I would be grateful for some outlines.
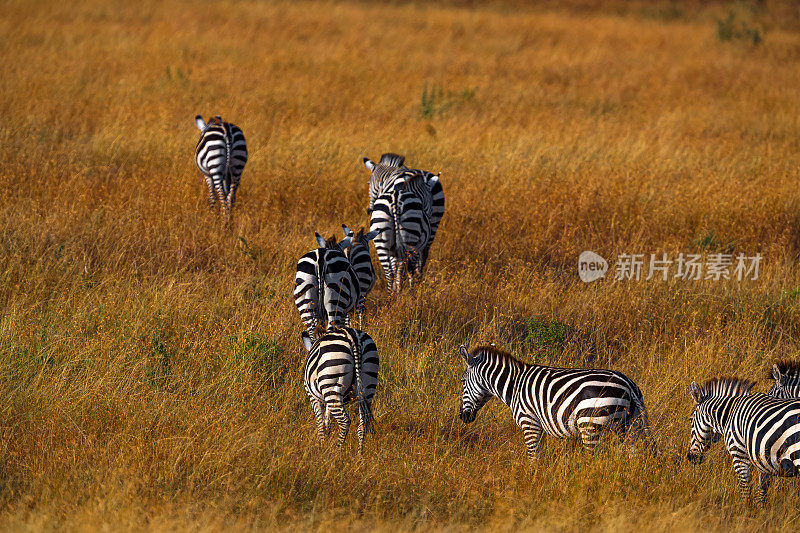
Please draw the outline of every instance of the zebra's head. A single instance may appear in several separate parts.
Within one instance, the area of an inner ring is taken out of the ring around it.
[[[391,153],[386,153],[381,156],[380,162],[376,163],[366,157],[362,158],[363,163],[370,173],[369,184],[369,192],[370,202],[367,210],[367,214],[371,214],[374,208],[374,203],[380,195],[384,180],[386,178],[404,165],[404,156]]]
[[[486,384],[483,369],[486,358],[486,352],[482,350],[477,350],[471,355],[462,344],[460,347],[460,354],[465,363],[466,367],[461,379],[462,387],[462,397],[459,415],[462,421],[468,424],[475,420],[477,414],[481,407],[491,398],[492,394]]]
[[[775,380],[773,385],[767,393],[771,396],[783,399],[800,398],[800,362],[794,361],[779,361],[772,366],[770,379]]]
[[[736,378],[717,378],[707,381],[702,387],[693,381],[690,386],[689,392],[696,405],[691,416],[691,430],[689,451],[686,459],[693,463],[698,464],[702,462],[703,455],[711,443],[719,439],[723,432],[730,409],[729,404],[731,399],[749,394],[750,389],[754,386],[753,382]]]
[[[337,243],[336,239],[333,235],[327,240],[321,236],[318,232],[315,232],[315,238],[317,243],[320,248],[336,250],[344,253],[344,250],[348,248],[351,244],[352,240],[349,236]]]

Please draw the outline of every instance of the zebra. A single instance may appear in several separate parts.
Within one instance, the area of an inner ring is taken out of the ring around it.
[[[773,365],[769,378],[775,382],[768,392],[769,395],[778,398],[786,399],[793,398],[800,398],[800,362],[783,360],[785,361],[779,361]]]
[[[335,419],[339,428],[338,443],[340,449],[344,444],[351,420],[343,406],[355,399],[357,403],[359,416],[358,437],[358,453],[362,454],[364,434],[371,429],[373,419],[372,404],[378,382],[379,358],[376,346],[372,338],[365,332],[350,328],[337,328],[327,332],[315,342],[305,330],[301,335],[303,344],[309,354],[304,367],[304,382],[306,391],[310,399],[317,423],[317,434],[322,441],[327,433],[330,418]]]
[[[204,176],[208,189],[208,200],[209,208],[213,210],[218,199],[223,209],[227,225],[231,222],[231,213],[236,199],[236,195],[243,170],[248,156],[245,138],[243,132],[234,124],[222,121],[219,115],[211,118],[207,124],[200,115],[196,115],[195,121],[201,135],[196,147],[196,164]]]
[[[388,153],[383,155],[377,164],[364,156],[363,162],[371,174],[369,181],[369,205],[367,211],[371,216],[370,229],[380,233],[374,240],[389,291],[399,290],[406,271],[409,276],[409,282],[413,285],[413,273],[421,277],[437,230],[444,213],[444,194],[440,181],[440,175],[404,167],[404,156]]]
[[[353,241],[349,236],[337,243],[334,237],[326,240],[315,232],[318,247],[302,256],[297,265],[294,294],[294,300],[307,331],[312,339],[316,339],[317,329],[327,319],[327,330],[339,326],[351,326],[348,314],[354,310],[361,298],[361,294],[358,277],[344,251]]]
[[[342,226],[345,236],[352,239],[350,246],[345,251],[345,255],[350,261],[353,269],[358,279],[360,290],[360,298],[356,305],[356,309],[359,316],[359,327],[361,324],[367,294],[372,290],[375,282],[375,272],[373,267],[369,250],[369,241],[375,238],[378,234],[375,230],[365,234],[363,229],[359,230],[358,234],[354,234],[352,230],[343,224]]]
[[[775,398],[763,393],[750,393],[755,382],[734,378],[714,378],[701,386],[692,381],[689,392],[696,404],[691,417],[690,448],[686,458],[692,463],[699,464],[707,447],[715,437],[722,436],[733,461],[733,467],[738,479],[742,499],[746,502],[750,499],[749,477],[750,463],[754,464],[759,472],[759,488],[758,501],[763,506],[773,476],[791,477],[800,474],[800,400]]]
[[[613,431],[632,445],[636,440],[643,440],[648,444],[652,443],[647,415],[641,391],[635,383],[620,372],[600,369],[568,369],[526,364],[510,354],[492,346],[477,347],[470,352],[462,345],[459,351],[466,366],[462,378],[462,396],[459,416],[463,422],[468,424],[474,421],[479,410],[492,396],[496,396],[510,408],[515,421],[522,429],[529,460],[535,464],[543,432],[557,438],[580,438],[585,449],[592,451],[596,446],[603,431]]]

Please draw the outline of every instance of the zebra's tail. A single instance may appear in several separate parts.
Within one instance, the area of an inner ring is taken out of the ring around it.
[[[354,355],[355,385],[358,409],[360,419],[364,421],[364,426],[367,432],[371,431],[373,420],[371,409],[367,401],[363,385],[363,355],[361,351],[361,344],[362,342],[360,334],[355,334],[353,337]]]

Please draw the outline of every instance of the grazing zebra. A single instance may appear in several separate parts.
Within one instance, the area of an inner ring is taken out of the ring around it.
[[[790,477],[800,474],[800,401],[779,399],[760,393],[750,394],[754,382],[733,378],[720,378],[707,381],[702,387],[695,382],[691,383],[690,394],[696,404],[691,417],[691,429],[690,446],[687,458],[691,463],[700,463],[707,447],[715,436],[721,435],[731,456],[743,500],[747,501],[750,495],[749,480],[750,462],[754,464],[759,472],[759,502],[763,505],[772,477],[776,475]]]
[[[242,131],[236,125],[222,121],[220,116],[212,117],[207,124],[198,114],[195,118],[196,124],[202,133],[196,147],[196,164],[204,176],[208,189],[208,200],[209,206],[213,211],[217,198],[224,211],[226,223],[230,224],[232,211],[235,201],[241,175],[248,157],[245,139]]]
[[[409,276],[409,283],[413,284],[413,274],[421,276],[434,238],[444,212],[444,193],[438,176],[428,172],[404,167],[404,156],[386,153],[377,164],[365,157],[362,161],[371,173],[369,184],[370,203],[367,211],[371,216],[371,230],[379,232],[375,244],[389,290],[399,290],[406,272]]]
[[[350,247],[345,250],[345,255],[350,261],[353,269],[358,279],[360,290],[360,298],[356,305],[356,309],[359,316],[359,325],[360,327],[365,305],[365,300],[367,295],[373,288],[375,281],[375,273],[372,264],[369,248],[369,241],[373,239],[377,236],[377,231],[372,231],[365,234],[362,228],[356,235],[350,228],[343,224],[342,226],[345,236],[352,239]]]
[[[800,398],[800,362],[794,361],[779,361],[773,365],[769,379],[773,379],[775,382],[768,392],[770,396],[786,399],[791,398]]]
[[[362,452],[364,435],[370,428],[373,419],[371,407],[378,381],[379,358],[376,346],[372,338],[365,332],[350,328],[337,328],[326,333],[314,342],[307,332],[302,333],[303,345],[309,353],[304,369],[304,383],[316,418],[318,435],[322,441],[327,433],[330,416],[336,420],[339,428],[338,445],[342,448],[349,428],[350,420],[344,406],[355,398],[359,414],[358,439],[358,452]]]
[[[522,428],[529,460],[535,461],[543,432],[558,438],[581,438],[583,446],[590,451],[594,449],[602,432],[613,429],[621,438],[628,438],[631,445],[638,438],[651,442],[649,425],[641,391],[634,382],[619,372],[599,369],[566,369],[527,364],[492,346],[477,347],[470,353],[461,345],[460,352],[466,366],[462,379],[462,394],[460,417],[465,423],[472,423],[480,409],[492,396],[496,396],[509,406],[515,421]]]
[[[348,314],[354,310],[361,297],[359,282],[349,260],[343,251],[351,244],[351,238],[347,237],[338,244],[333,236],[327,241],[317,233],[314,233],[319,247],[303,255],[298,262],[295,282],[294,299],[302,320],[311,338],[316,339],[317,328],[327,320],[328,330],[338,326],[351,326]]]

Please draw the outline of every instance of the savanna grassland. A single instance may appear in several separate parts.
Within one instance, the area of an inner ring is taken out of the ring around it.
[[[0,143],[0,522],[4,529],[358,529],[463,528],[580,530],[798,530],[800,483],[782,479],[773,484],[766,511],[748,510],[739,503],[729,456],[719,443],[701,466],[687,465],[689,382],[727,373],[752,378],[766,391],[765,371],[776,358],[800,356],[800,97],[800,15],[796,3],[508,3],[152,2],[10,2],[0,9]],[[374,433],[368,436],[364,459],[355,458],[354,431],[344,452],[313,438],[313,418],[301,381],[300,320],[291,298],[296,260],[314,245],[313,232],[340,235],[340,224],[366,225],[367,173],[359,159],[389,151],[405,154],[409,165],[441,173],[448,205],[423,284],[390,300],[380,282],[371,295],[364,325],[379,345],[382,362]],[[529,362],[617,368],[639,382],[661,453],[631,459],[612,437],[592,456],[573,443],[546,439],[536,469],[525,464],[523,440],[506,407],[494,400],[469,427],[457,418],[462,367],[456,348],[494,341]],[[575,265],[583,249],[613,260],[619,253],[759,253],[764,257],[757,281],[671,281],[580,282]],[[193,161],[196,114],[219,114],[243,128],[251,151],[230,231],[205,206],[205,185]]]

